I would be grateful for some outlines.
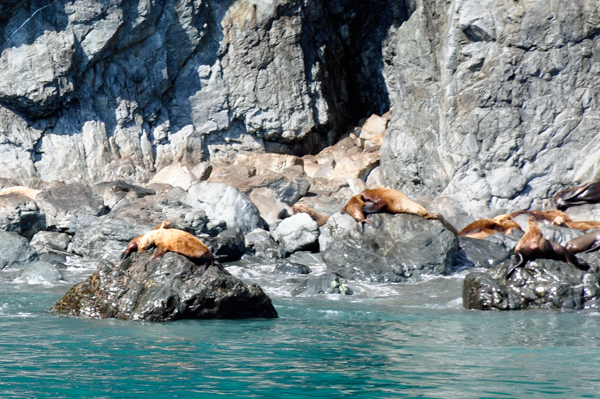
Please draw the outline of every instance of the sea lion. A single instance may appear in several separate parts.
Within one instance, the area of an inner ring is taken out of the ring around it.
[[[291,207],[294,214],[302,213],[306,213],[315,221],[316,221],[319,227],[325,225],[330,217],[315,211],[311,208],[303,204],[295,204]]]
[[[131,252],[137,252],[138,250],[140,241],[144,235],[140,235],[131,240],[128,245],[126,249],[120,256],[121,260],[125,259],[129,256]],[[168,229],[172,227],[171,222],[167,220],[162,222],[152,230],[164,229]]]
[[[551,223],[557,225],[564,222],[571,221],[570,217],[563,212],[558,210],[536,211],[538,210],[523,210],[515,212],[509,214],[499,215],[491,219],[498,222],[509,220],[512,220],[516,217],[521,215],[526,214],[534,216],[537,222]]]
[[[15,193],[22,195],[36,201],[37,195],[43,190],[37,190],[22,186],[14,186],[12,187],[8,187],[1,190],[0,191],[0,195],[5,195]]]
[[[492,219],[484,219],[486,218],[475,221],[464,228],[458,233],[458,236],[481,239],[486,238],[496,233],[500,232],[506,234],[512,234],[514,228],[521,230],[521,226],[512,220],[504,220],[496,221]]]
[[[515,249],[515,254],[516,258],[515,262],[508,267],[505,276],[508,279],[516,268],[524,266],[529,260],[542,259],[551,259],[564,261],[573,265],[582,270],[589,270],[589,264],[577,259],[573,254],[560,245],[551,241],[547,240],[543,237],[540,229],[533,215],[529,215],[527,227],[525,233],[518,243]]]
[[[201,276],[211,264],[225,271],[221,264],[215,260],[208,247],[193,235],[182,230],[170,228],[159,228],[151,231],[142,236],[139,241],[138,252],[142,253],[153,247],[157,248],[156,252],[151,262],[155,261],[161,257],[167,252],[174,252],[182,255],[186,257],[196,264],[203,267],[197,271]]]
[[[580,221],[572,222],[573,221],[564,223],[570,228],[585,231],[592,229],[595,229],[600,228],[600,221]]]
[[[365,206],[363,207],[363,211],[369,213],[375,213],[381,211],[392,213],[406,213],[421,216],[427,219],[435,219],[438,214],[429,214],[425,208],[418,204],[412,201],[405,195],[395,190],[387,188],[378,188],[374,189],[369,189],[360,193],[360,195],[365,202],[371,202],[373,205]]]
[[[357,228],[359,232],[363,232],[365,223],[372,224],[372,221],[366,219],[362,208],[366,206],[361,194],[359,194],[350,198],[350,199],[341,211],[347,213],[355,219],[358,223]]]
[[[573,254],[584,252],[591,252],[596,250],[600,248],[600,231],[595,231],[573,239],[566,243],[565,248],[566,249]]]
[[[568,208],[572,206],[586,204],[596,203],[600,202],[600,182],[592,182],[570,189],[564,190],[559,192],[554,196],[554,200],[559,210]]]

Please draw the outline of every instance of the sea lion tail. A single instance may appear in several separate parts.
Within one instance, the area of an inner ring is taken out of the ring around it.
[[[508,266],[505,276],[506,279],[508,279],[514,271],[517,268],[522,266],[525,262],[522,255],[518,252],[515,253],[516,258],[515,262]]]

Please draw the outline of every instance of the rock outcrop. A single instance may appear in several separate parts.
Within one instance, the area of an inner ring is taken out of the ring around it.
[[[179,254],[168,252],[159,261],[150,262],[155,250],[140,255],[136,254],[116,265],[104,260],[95,272],[84,281],[74,286],[52,306],[51,310],[63,315],[90,318],[113,318],[129,320],[168,321],[183,319],[239,318],[261,317],[268,318],[277,317],[277,313],[268,296],[256,284],[246,284],[215,266],[210,266],[203,274],[199,275],[198,266]]]

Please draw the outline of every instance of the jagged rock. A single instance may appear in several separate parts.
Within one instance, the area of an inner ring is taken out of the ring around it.
[[[276,193],[279,200],[291,206],[303,196],[304,196],[310,187],[310,182],[306,179],[288,176],[287,174],[265,171],[263,174],[251,177],[248,179],[229,183],[233,186],[237,188],[243,193],[248,195],[254,190],[261,188],[270,188]]]
[[[597,308],[600,303],[600,275],[598,271],[598,266],[592,266],[589,272],[583,271],[565,262],[543,259],[527,262],[524,268],[517,268],[508,280],[504,276],[510,260],[494,267],[486,272],[475,272],[468,274],[465,278],[463,288],[463,306],[468,309],[493,310],[512,310],[534,308],[559,309],[565,308],[572,309]]]
[[[103,198],[105,207],[112,209],[123,200],[130,200],[156,194],[155,190],[148,189],[127,183],[122,180],[118,180],[116,181],[99,183],[92,186],[92,188],[97,195]]]
[[[438,221],[425,219],[416,215],[400,214],[373,214],[368,217],[373,222],[372,226],[367,225],[362,234],[358,232],[356,222],[344,223],[344,219],[331,217],[325,227],[330,226],[330,238],[325,251],[322,255],[328,269],[342,278],[381,282],[385,281],[398,282],[417,278],[424,274],[433,274],[444,275],[451,272],[458,246],[456,237]]]
[[[39,231],[45,228],[45,218],[34,200],[18,193],[0,195],[0,230],[9,231],[13,231],[25,236],[30,237]]]
[[[277,231],[277,239],[281,244],[286,253],[291,253],[302,250],[319,248],[318,247],[319,228],[317,224],[308,214],[300,213],[285,219],[278,224]]]
[[[36,259],[37,257],[36,253],[31,248],[27,239],[14,232],[0,231],[0,269],[11,267],[16,268],[23,267],[23,265]]]
[[[255,171],[251,169],[244,165],[221,165],[214,167],[208,180],[208,182],[215,183],[224,183],[230,185],[245,180],[254,175]]]
[[[29,263],[19,271],[18,278],[23,281],[29,284],[57,283],[63,280],[63,275],[53,264],[47,261],[40,260]]]
[[[380,160],[380,152],[376,150],[372,151],[365,151],[343,157],[337,161],[335,167],[332,171],[329,177],[330,179],[341,178],[358,178],[365,180],[367,176],[375,167],[379,166]]]
[[[93,223],[100,216],[105,213],[104,201],[90,188],[77,183],[69,184],[54,182],[50,187],[37,195],[37,204],[44,214],[46,221],[46,228],[54,228],[67,231],[72,233]]]
[[[247,196],[235,188],[222,183],[218,183],[200,182],[189,188],[186,203],[194,208],[200,209],[204,211],[210,221],[208,227],[213,228],[225,222],[228,229],[240,228],[244,234],[258,228],[262,228],[263,226],[258,209]]]
[[[271,236],[269,232],[262,229],[256,229],[245,235],[245,245],[247,250],[254,256],[258,258],[269,259],[277,259],[283,257],[282,249],[280,247]]]
[[[384,137],[388,122],[388,119],[377,115],[371,115],[364,123],[361,128],[360,138],[371,141],[374,145],[382,145]]]
[[[207,226],[209,221],[204,211],[192,208],[187,205],[160,195],[154,195],[137,199],[114,210],[108,214],[100,217],[88,227],[79,229],[73,237],[71,249],[74,253],[88,258],[116,260],[120,253],[125,250],[130,240],[149,231],[165,220],[171,221],[173,227],[188,231],[197,236],[203,233],[210,232],[216,234],[225,229],[224,224],[213,226],[211,231]]]
[[[238,318],[261,317],[271,318],[277,317],[277,313],[268,297],[258,285],[245,283],[215,266],[211,266],[200,276],[198,266],[179,254],[168,252],[156,262],[150,262],[155,250],[140,255],[136,254],[116,265],[104,260],[95,272],[84,281],[74,286],[59,300],[50,309],[62,315],[89,318],[113,318],[129,320],[168,321],[183,319]]]
[[[285,260],[277,261],[275,268],[273,272],[276,274],[307,274],[311,273],[310,268],[306,265],[296,263]]]
[[[276,192],[269,188],[265,187],[261,187],[253,190],[250,192],[249,197],[259,211],[261,216],[265,222],[269,225],[278,220],[291,216],[293,212],[290,206],[281,201],[278,197]]]
[[[227,229],[218,234],[215,238],[207,235],[201,235],[197,237],[208,246],[211,252],[215,257],[217,259],[222,262],[235,261],[239,259],[246,251],[244,234],[239,229]]]
[[[257,153],[253,154],[238,154],[233,165],[242,165],[250,169],[254,170],[257,175],[259,175],[269,171],[280,173],[285,169],[297,165],[303,165],[303,159],[297,156],[271,153]]]

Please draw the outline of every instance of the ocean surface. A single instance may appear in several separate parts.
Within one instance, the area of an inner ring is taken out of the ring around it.
[[[65,282],[50,284],[16,279],[10,272],[0,272],[0,398],[196,398],[200,397],[313,398],[347,397],[370,398],[500,398],[547,397],[572,398],[600,396],[600,313],[595,311],[537,311],[497,312],[468,311],[462,308],[461,289],[465,272],[403,284],[383,284],[351,283],[353,296],[325,295],[314,297],[291,297],[289,293],[298,279],[271,275],[272,266],[231,266],[230,270],[247,282],[258,282],[271,297],[280,317],[275,319],[195,321],[189,320],[170,323],[157,323],[111,320],[87,320],[61,317],[47,312],[48,308],[74,284],[88,275],[95,269],[79,265],[68,268]],[[325,271],[313,266],[317,274]]]

